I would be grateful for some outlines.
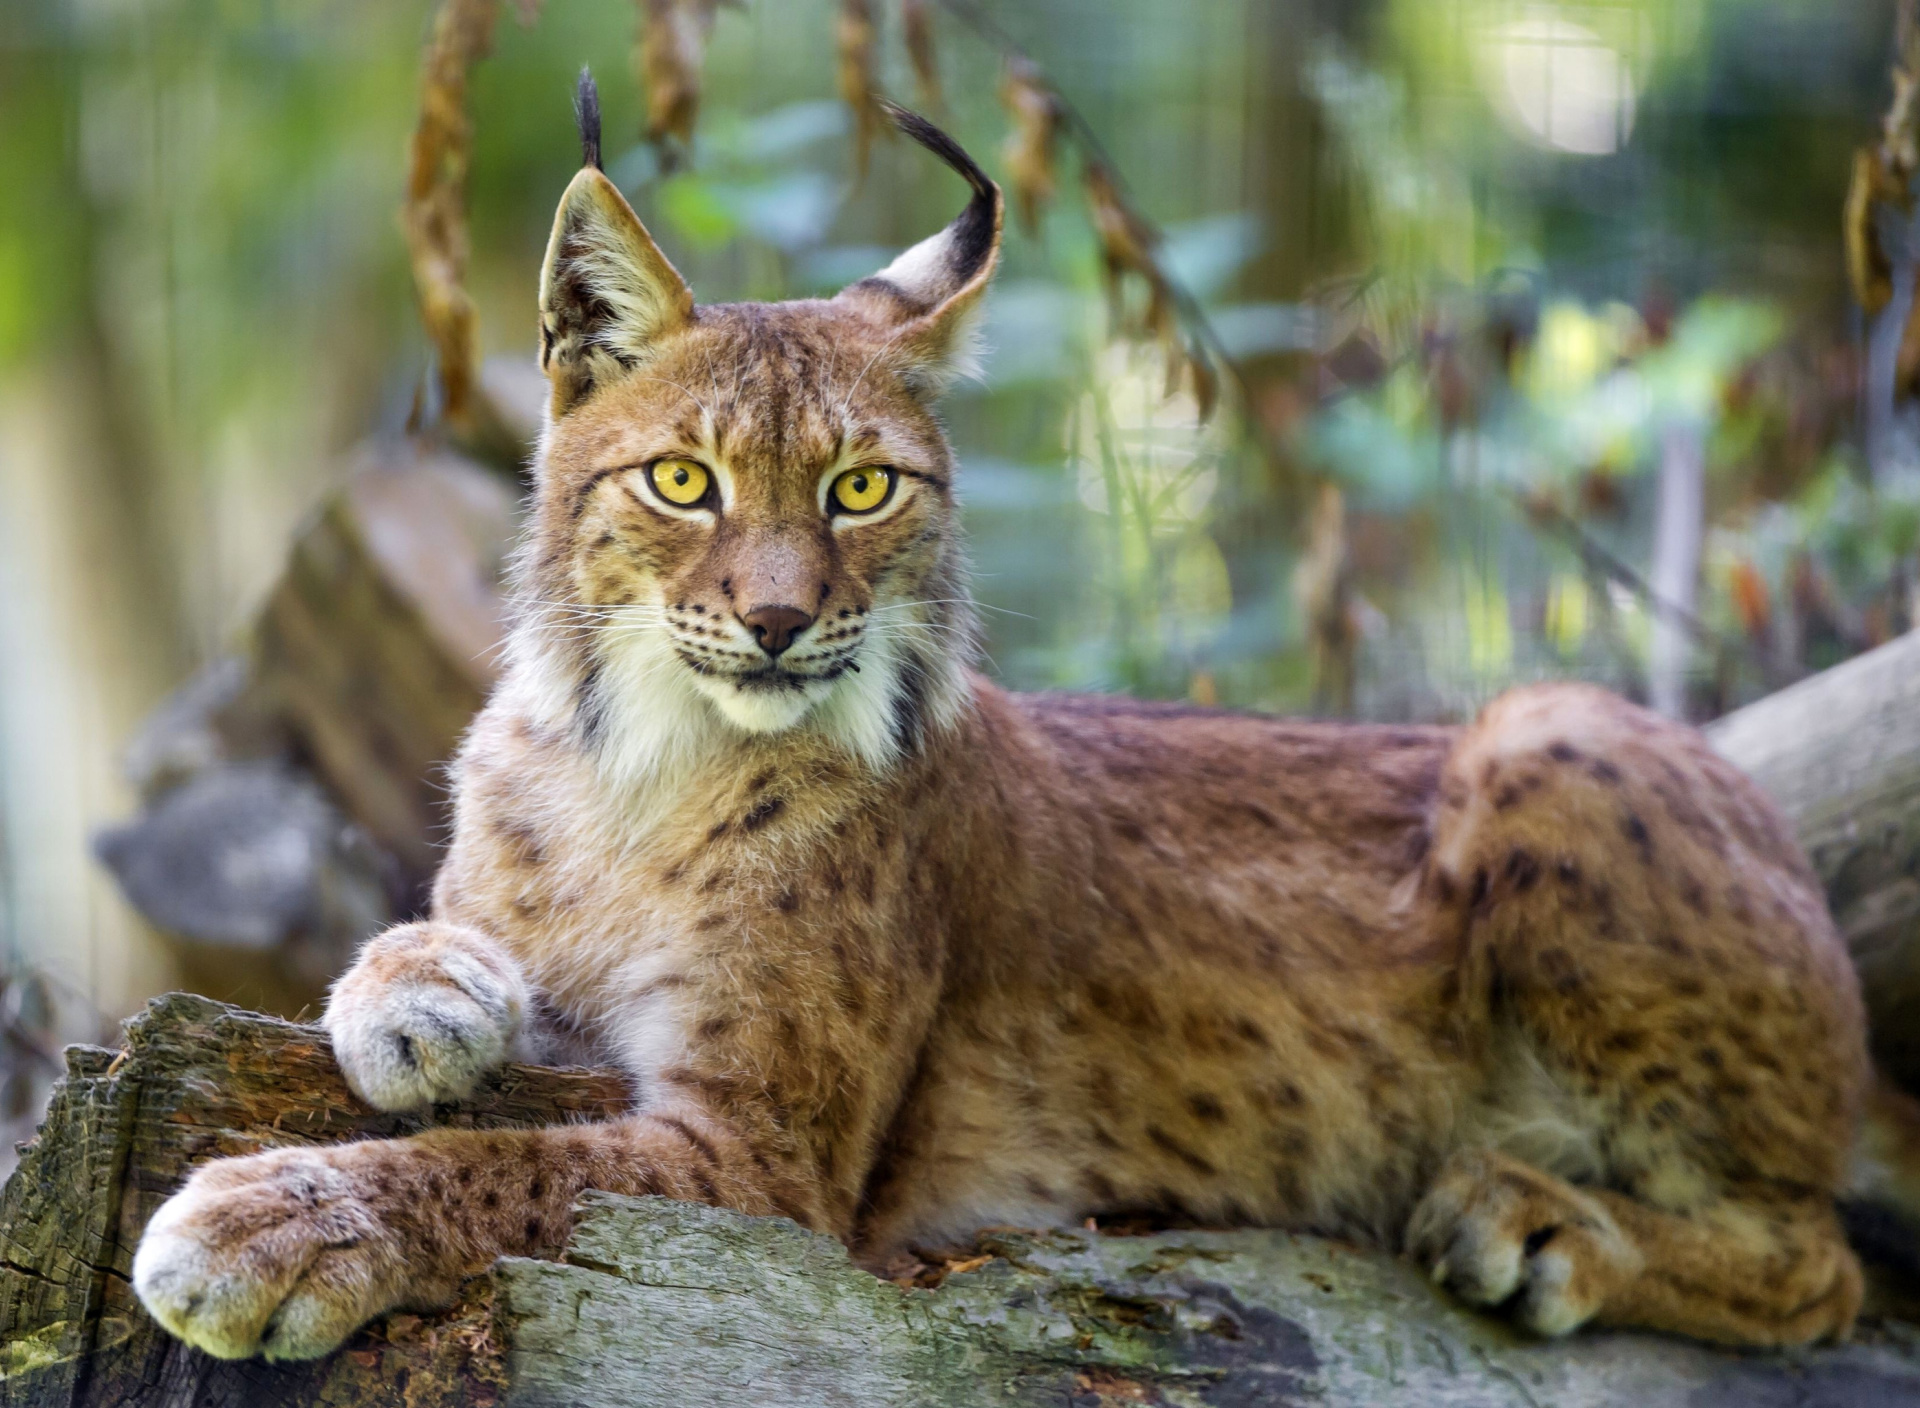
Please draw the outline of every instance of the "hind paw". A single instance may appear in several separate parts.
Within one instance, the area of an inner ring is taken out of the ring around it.
[[[1407,1225],[1406,1251],[1430,1270],[1434,1281],[1467,1302],[1485,1308],[1506,1307],[1519,1323],[1538,1334],[1555,1337],[1572,1331],[1597,1314],[1611,1296],[1640,1273],[1642,1258],[1601,1203],[1559,1180],[1504,1155],[1486,1151],[1455,1156],[1435,1181]]]

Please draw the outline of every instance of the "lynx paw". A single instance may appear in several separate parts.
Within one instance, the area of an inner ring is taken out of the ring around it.
[[[362,1323],[423,1290],[417,1272],[410,1283],[406,1256],[395,1235],[361,1196],[339,1150],[287,1149],[256,1156],[219,1161],[198,1172],[150,1221],[133,1260],[133,1287],[150,1314],[176,1337],[219,1358],[307,1359],[328,1353]]]
[[[398,1111],[468,1096],[483,1075],[506,1062],[528,1000],[525,982],[510,957],[479,933],[434,921],[401,926],[371,940],[332,990],[323,1023],[332,1038],[336,1057],[353,1091],[378,1109]]]
[[[1594,1316],[1611,1295],[1638,1273],[1642,1261],[1603,1205],[1570,1186],[1502,1154],[1483,1152],[1456,1156],[1441,1173],[1415,1211],[1406,1233],[1407,1252],[1429,1268],[1435,1281],[1471,1304],[1488,1308],[1509,1305],[1518,1322],[1540,1335],[1555,1336],[1570,1332]]]

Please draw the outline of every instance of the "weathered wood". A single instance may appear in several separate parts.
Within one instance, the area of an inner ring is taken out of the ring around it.
[[[401,452],[373,458],[327,503],[295,543],[288,569],[260,615],[253,651],[256,686],[288,724],[317,773],[349,815],[400,863],[417,887],[430,877],[444,832],[446,796],[441,770],[497,674],[503,625],[500,583],[513,532],[515,493],[503,480],[453,455]]]
[[[1828,889],[1829,904],[1851,949],[1868,999],[1875,1055],[1908,1089],[1920,1089],[1920,632],[1913,633],[1751,704],[1709,726],[1707,733],[1721,753],[1755,777],[1785,809]]]
[[[351,1096],[319,1030],[237,1011],[198,997],[175,995],[157,1000],[128,1026],[121,1053],[75,1047],[46,1119],[0,1199],[0,1406],[150,1404],[393,1403],[404,1385],[409,1404],[487,1403],[477,1387],[497,1379],[486,1288],[430,1327],[398,1319],[320,1365],[279,1372],[258,1364],[225,1365],[171,1341],[140,1309],[127,1281],[139,1230],[191,1166],[207,1159],[294,1143],[406,1134],[424,1126],[422,1119],[374,1113]],[[598,1115],[623,1107],[626,1093],[617,1075],[513,1068],[499,1075],[472,1103],[437,1112],[439,1120],[493,1128]]]
[[[419,1121],[370,1113],[347,1094],[318,1031],[174,995],[131,1022],[122,1054],[78,1048],[41,1135],[0,1197],[0,1406],[18,1408],[124,1405],[415,1405],[419,1408],[690,1408],[777,1405],[1185,1405],[1600,1405],[1920,1405],[1920,1335],[1895,1323],[1869,1321],[1853,1346],[1779,1355],[1734,1355],[1659,1337],[1591,1333],[1551,1346],[1519,1338],[1496,1320],[1462,1311],[1401,1262],[1317,1239],[1274,1232],[988,1233],[981,1262],[932,1290],[903,1289],[852,1267],[839,1244],[788,1223],[659,1199],[586,1196],[562,1263],[504,1259],[450,1312],[390,1317],[312,1366],[219,1363],[170,1340],[140,1312],[125,1281],[141,1226],[194,1162],[279,1144],[407,1133]],[[612,1074],[511,1068],[469,1104],[437,1110],[438,1120],[487,1126],[590,1115],[619,1107],[624,1089]]]
[[[497,674],[503,626],[502,573],[513,535],[515,490],[504,478],[458,457],[407,443],[370,449],[296,537],[287,566],[240,653],[212,664],[156,709],[125,751],[125,769],[144,799],[140,816],[100,834],[96,848],[141,913],[180,943],[188,974],[219,994],[271,1002],[289,1013],[315,1003],[367,935],[421,908],[448,824],[444,766]]]

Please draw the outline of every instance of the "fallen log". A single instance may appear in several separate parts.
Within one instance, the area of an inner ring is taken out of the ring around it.
[[[370,1112],[347,1092],[319,1031],[174,994],[129,1023],[120,1053],[78,1047],[41,1132],[0,1198],[0,1404],[6,1408],[402,1404],[415,1408],[701,1408],[705,1405],[1163,1405],[1637,1405],[1706,1408],[1920,1404],[1920,1335],[1896,1322],[1870,1319],[1853,1345],[1786,1354],[1738,1355],[1651,1335],[1588,1333],[1558,1344],[1535,1343],[1451,1303],[1404,1263],[1330,1242],[1277,1232],[991,1233],[933,1289],[899,1286],[852,1267],[839,1244],[786,1222],[658,1199],[586,1196],[561,1262],[503,1259],[448,1312],[386,1317],[324,1361],[297,1366],[217,1362],[170,1339],[140,1311],[126,1280],[141,1226],[194,1163],[283,1144],[409,1133],[421,1121]],[[469,1103],[435,1111],[438,1122],[491,1126],[603,1114],[623,1104],[624,1087],[612,1073],[509,1068]]]

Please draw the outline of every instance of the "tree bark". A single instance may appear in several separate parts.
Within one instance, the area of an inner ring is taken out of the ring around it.
[[[1813,1405],[1920,1404],[1920,1336],[1874,1320],[1850,1346],[1778,1355],[1738,1355],[1654,1336],[1586,1332],[1558,1344],[1530,1341],[1449,1301],[1405,1263],[1319,1239],[1271,1231],[1165,1232],[1149,1236],[995,1231],[935,1289],[904,1289],[852,1267],[839,1243],[785,1222],[659,1199],[587,1195],[561,1262],[503,1259],[448,1312],[387,1316],[324,1361],[298,1366],[218,1362],[172,1341],[140,1311],[126,1281],[141,1226],[195,1162],[281,1144],[405,1134],[421,1121],[369,1112],[347,1092],[318,1031],[175,994],[130,1023],[121,1053],[79,1047],[41,1133],[0,1198],[0,1405],[9,1408],[104,1408],[108,1405],[408,1405],[412,1408],[646,1408],[977,1405],[1420,1405]],[[602,1114],[623,1104],[622,1082],[611,1074],[510,1067],[471,1103],[435,1111],[442,1122],[492,1126]]]

